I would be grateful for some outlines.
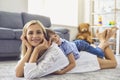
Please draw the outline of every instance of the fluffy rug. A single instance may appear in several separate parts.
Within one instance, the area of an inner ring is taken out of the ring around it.
[[[108,69],[100,70],[92,72],[83,73],[75,74],[71,74],[57,75],[51,75],[43,77],[39,79],[31,79],[34,80],[119,80],[120,78],[120,64],[116,67],[118,68],[112,69]],[[20,78],[16,78],[14,73],[14,69],[17,62],[18,61],[1,61],[0,64],[0,80],[25,80],[27,79]]]

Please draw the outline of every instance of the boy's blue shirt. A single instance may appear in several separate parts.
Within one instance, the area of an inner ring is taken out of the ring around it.
[[[76,60],[77,59],[80,57],[79,52],[74,42],[71,42],[64,39],[60,38],[61,42],[61,46],[60,44],[59,46],[63,52],[66,56],[71,53],[73,53],[73,54]]]

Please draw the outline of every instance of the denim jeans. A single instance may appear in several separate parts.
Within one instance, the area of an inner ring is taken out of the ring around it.
[[[76,44],[78,51],[85,51],[98,56],[98,57],[103,58],[104,56],[104,52],[102,51],[103,50],[98,47],[95,48],[92,46],[87,42],[83,40],[74,40],[73,42]]]

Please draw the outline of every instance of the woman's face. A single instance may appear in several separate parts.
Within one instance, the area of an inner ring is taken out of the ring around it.
[[[37,24],[33,24],[35,25],[32,25],[28,27],[26,37],[29,43],[30,44],[35,47],[36,46],[37,46],[41,43],[42,43],[45,37],[44,38],[44,34],[42,28]]]

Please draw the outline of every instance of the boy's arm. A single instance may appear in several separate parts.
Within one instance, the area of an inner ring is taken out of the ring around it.
[[[64,74],[69,71],[73,69],[76,65],[75,59],[73,53],[71,53],[67,55],[69,62],[68,66],[67,66],[63,69],[59,71],[54,72],[53,74]]]

